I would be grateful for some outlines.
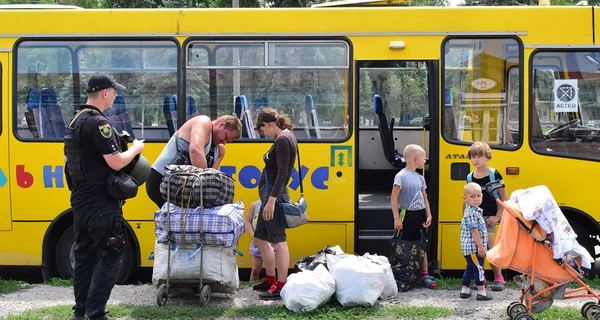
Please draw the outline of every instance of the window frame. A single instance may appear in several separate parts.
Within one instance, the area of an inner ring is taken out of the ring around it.
[[[445,83],[446,74],[445,61],[445,47],[448,42],[454,40],[514,40],[517,46],[519,74],[519,137],[518,141],[514,141],[512,146],[505,144],[490,144],[491,149],[496,149],[512,151],[518,150],[522,147],[524,140],[524,86],[524,46],[520,37],[516,35],[497,35],[492,34],[480,36],[468,36],[454,35],[444,38],[440,47],[440,92],[444,92],[446,88]],[[442,140],[446,143],[453,145],[460,145],[469,146],[474,142],[466,141],[462,141],[448,138],[444,133],[445,113],[443,111],[446,107],[443,99],[440,99],[441,112],[440,117],[440,135]],[[506,57],[503,57],[504,61],[516,51],[509,51]],[[507,103],[510,103],[510,97],[507,97]],[[509,85],[507,77],[505,83]],[[509,68],[505,74],[508,75]]]

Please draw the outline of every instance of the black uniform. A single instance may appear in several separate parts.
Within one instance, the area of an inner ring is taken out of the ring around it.
[[[106,117],[95,106],[83,105],[80,112],[69,125],[65,139],[65,153],[67,157],[67,179],[71,192],[71,205],[73,209],[74,225],[76,236],[74,280],[74,287],[76,304],[73,308],[76,316],[87,314],[90,320],[103,319],[106,313],[105,308],[112,289],[116,281],[120,262],[121,251],[124,246],[123,225],[121,203],[110,196],[107,191],[107,180],[111,170],[102,155],[119,153],[121,149],[118,135]]]

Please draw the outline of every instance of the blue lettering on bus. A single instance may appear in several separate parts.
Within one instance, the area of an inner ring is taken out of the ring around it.
[[[63,170],[64,166],[56,166],[54,171],[52,171],[52,166],[46,165],[47,166],[43,166],[43,173],[44,187],[47,188],[52,188],[54,185],[53,181],[57,182],[56,183],[56,187],[59,188],[64,188],[63,175]]]
[[[250,165],[239,168],[239,174],[236,166],[220,166],[219,170],[235,179],[245,188],[252,189],[258,187],[261,173],[261,169],[253,165]],[[311,169],[305,166],[302,166],[302,172],[303,182],[309,180],[305,178],[310,177],[309,182],[317,189],[324,190],[328,189],[327,183],[329,176],[329,167],[319,167],[311,171]],[[297,170],[294,168],[291,175],[291,180],[289,186],[292,190],[298,189],[300,183]]]
[[[222,172],[238,181],[243,188],[252,189],[258,187],[261,173],[261,169],[252,165],[240,167],[234,166],[222,166],[219,168]],[[312,187],[321,190],[328,190],[327,183],[329,179],[329,167],[325,166],[319,167],[312,169],[305,166],[301,166],[303,183],[309,182]],[[43,168],[43,179],[45,188],[64,188],[64,166],[59,165],[57,166],[45,165]],[[292,190],[298,190],[300,183],[297,168],[293,168],[289,185]],[[6,183],[6,178],[0,170],[0,188]]]
[[[6,184],[7,180],[6,176],[3,171],[4,170],[0,169],[0,188],[1,188]]]

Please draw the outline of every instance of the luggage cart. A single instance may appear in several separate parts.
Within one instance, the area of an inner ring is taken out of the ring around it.
[[[203,219],[200,219],[200,230],[201,234],[200,241],[200,267],[199,279],[171,280],[171,255],[172,247],[174,242],[171,230],[171,224],[170,209],[171,201],[170,197],[171,193],[171,182],[170,179],[167,183],[167,244],[167,275],[165,280],[158,280],[158,289],[156,299],[158,306],[165,306],[169,298],[169,293],[172,288],[192,288],[199,293],[199,305],[202,307],[208,305],[213,290],[211,284],[207,283],[203,280],[204,245],[203,226]],[[200,188],[200,207],[203,207],[202,185],[202,181],[197,174],[184,172],[171,174],[177,176],[185,178],[191,177],[195,177],[194,181],[199,181],[199,184],[192,184],[192,190],[197,187]],[[183,190],[177,190],[179,191],[183,192]]]

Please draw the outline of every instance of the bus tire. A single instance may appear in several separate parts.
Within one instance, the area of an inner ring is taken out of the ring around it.
[[[61,278],[66,279],[73,279],[74,261],[74,255],[75,237],[74,226],[70,225],[60,237],[56,249],[56,267]],[[130,239],[128,235],[126,246],[122,254],[119,271],[116,284],[127,284],[134,272],[133,267],[133,252]]]
[[[594,241],[590,237],[590,233],[578,223],[573,221],[569,221],[570,224],[573,230],[577,235],[577,239],[578,243],[582,246],[589,252],[592,257],[596,256],[595,252],[595,248]],[[590,278],[595,277],[598,273],[598,266],[595,264],[593,264],[589,276]]]

